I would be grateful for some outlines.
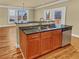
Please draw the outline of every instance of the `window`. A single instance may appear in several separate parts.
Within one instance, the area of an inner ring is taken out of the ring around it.
[[[61,24],[65,24],[65,19],[66,7],[59,7],[61,8],[56,8],[44,10],[44,18],[43,16],[44,20],[49,20],[47,21],[54,20],[52,21],[56,20],[59,20]]]
[[[48,10],[44,10],[44,19],[46,20],[50,20],[51,19],[50,16],[50,9],[46,9]]]
[[[17,14],[16,9],[10,9],[7,11],[9,11],[8,15],[9,19],[9,23],[15,23],[17,19]]]
[[[28,14],[29,16],[29,13],[27,9],[20,8],[18,9],[10,9],[8,10],[9,14],[8,16],[9,18],[9,23],[24,23],[29,19]]]
[[[50,17],[54,20],[55,20],[59,19],[61,24],[65,24],[65,19],[66,7],[58,7],[60,8],[56,8],[52,9],[51,14],[52,16]]]

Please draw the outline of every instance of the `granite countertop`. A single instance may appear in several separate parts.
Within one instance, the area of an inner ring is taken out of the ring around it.
[[[26,34],[32,34],[42,32],[54,30],[61,29],[61,30],[68,27],[72,27],[73,26],[65,25],[50,25],[52,26],[45,25],[47,26],[41,26],[43,27],[39,26],[26,27],[21,27],[21,30]]]

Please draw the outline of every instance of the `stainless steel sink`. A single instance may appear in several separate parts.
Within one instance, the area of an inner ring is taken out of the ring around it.
[[[27,32],[27,34],[36,32],[45,31],[49,30],[56,29],[55,27],[47,25],[43,25],[41,26],[35,26],[27,27],[23,29],[26,34]]]

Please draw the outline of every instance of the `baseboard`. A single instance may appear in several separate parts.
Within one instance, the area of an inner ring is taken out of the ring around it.
[[[71,35],[78,38],[79,38],[79,35],[73,34]]]
[[[18,44],[17,43],[16,48],[20,48],[20,45]]]

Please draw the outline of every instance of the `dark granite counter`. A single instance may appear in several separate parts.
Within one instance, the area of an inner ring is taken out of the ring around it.
[[[20,30],[22,30],[24,33],[30,35],[28,34],[32,34],[42,32],[48,31],[62,29],[60,30],[64,31],[68,29],[71,29],[72,27],[73,26],[65,25],[57,25],[51,24],[53,25],[48,25],[36,26],[25,27],[21,27]]]

